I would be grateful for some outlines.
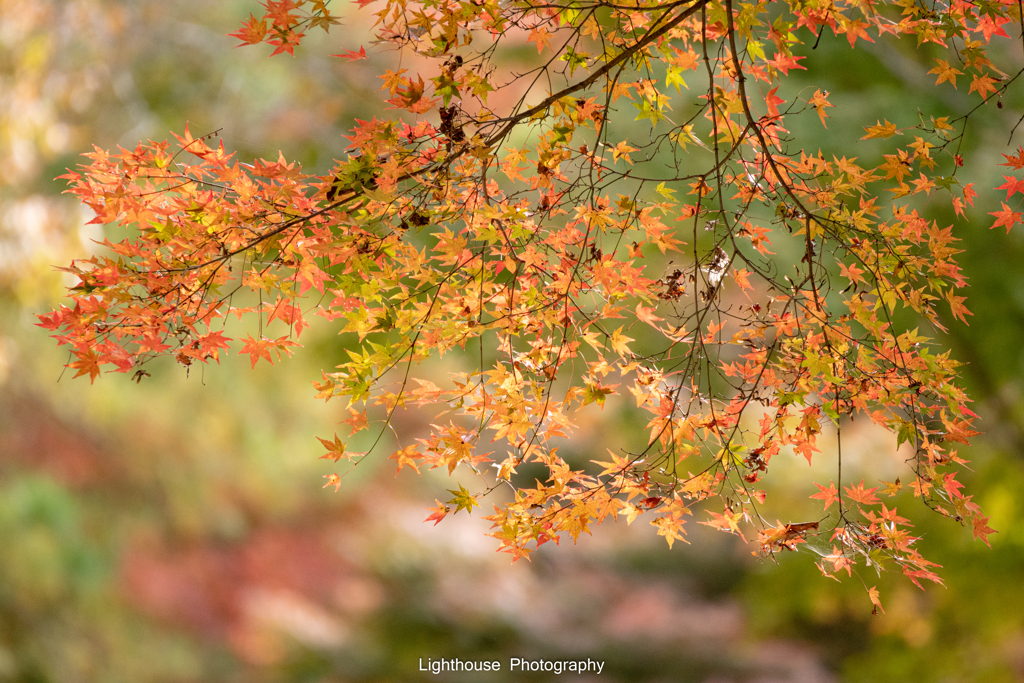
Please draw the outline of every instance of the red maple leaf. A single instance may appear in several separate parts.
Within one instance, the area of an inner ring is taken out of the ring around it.
[[[879,591],[878,591],[876,586],[873,586],[868,590],[869,598],[873,604],[872,614],[876,615],[880,612],[884,615],[884,610],[881,603]]]
[[[985,37],[985,41],[988,43],[993,35],[1004,37],[1008,37],[1001,26],[1011,21],[1010,17],[998,17],[995,21],[988,15],[984,15],[974,30],[982,32]]]
[[[790,69],[799,69],[806,70],[806,67],[799,65],[797,61],[805,59],[805,56],[779,55],[769,62],[772,65],[778,70],[787,75]]]
[[[989,213],[997,218],[990,229],[1002,226],[1006,226],[1008,234],[1013,226],[1022,221],[1022,214],[1018,212],[1014,212],[1005,202],[1001,202],[1002,210],[997,212],[991,212]]]
[[[1003,154],[1004,158],[1006,158],[1007,162],[999,165],[1012,167],[1017,170],[1024,168],[1024,146],[1018,146],[1018,155],[1009,155]]]
[[[435,526],[442,520],[443,520],[450,510],[449,506],[445,505],[435,498],[436,507],[427,509],[433,512],[423,522],[434,521]]]
[[[950,472],[945,474],[943,481],[943,488],[950,497],[951,499],[956,498],[963,498],[963,497],[959,490],[965,485],[956,480],[956,476],[955,473]]]
[[[1007,181],[1002,185],[996,187],[997,190],[1006,189],[1007,191],[1007,200],[1014,194],[1019,192],[1024,194],[1024,179],[1018,179],[1011,176],[1004,176],[1002,177]]]
[[[344,59],[348,61],[353,61],[362,60],[367,58],[367,54],[364,47],[362,45],[357,53],[357,51],[347,50],[341,53],[330,56]]]

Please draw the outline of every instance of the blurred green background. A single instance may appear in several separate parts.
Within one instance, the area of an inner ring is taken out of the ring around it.
[[[312,435],[332,432],[345,407],[313,401],[310,384],[343,350],[327,324],[312,329],[293,359],[251,371],[244,358],[186,372],[171,362],[155,364],[139,386],[124,376],[104,377],[94,385],[61,374],[67,356],[35,326],[34,314],[59,303],[65,282],[54,267],[91,252],[102,233],[56,178],[94,144],[105,149],[190,128],[196,134],[217,130],[242,161],[282,151],[312,172],[325,172],[344,149],[342,134],[354,119],[377,114],[379,61],[342,62],[327,56],[369,42],[365,12],[327,36],[314,35],[295,57],[266,58],[265,47],[235,49],[229,34],[257,5],[249,0],[0,0],[0,682],[289,682],[473,680],[471,676],[430,676],[419,671],[418,659],[592,658],[606,662],[601,681],[1020,681],[1024,679],[1024,400],[1024,276],[1021,235],[987,231],[987,212],[998,208],[999,162],[1024,101],[1017,90],[975,116],[961,150],[980,195],[972,223],[957,223],[970,290],[971,326],[954,325],[950,340],[987,431],[971,449],[971,487],[997,530],[990,550],[963,529],[900,501],[902,514],[914,509],[924,555],[941,563],[946,586],[920,591],[899,576],[863,577],[881,588],[886,616],[872,617],[863,584],[855,578],[839,584],[820,578],[811,553],[786,555],[779,565],[757,562],[734,540],[691,524],[692,545],[669,551],[646,524],[610,524],[573,546],[542,549],[530,564],[496,554],[484,521],[459,514],[436,527],[422,524],[426,507],[452,483],[366,462],[346,477],[339,495],[319,488],[328,468]],[[877,44],[852,54],[844,41],[823,38],[804,82],[832,90],[831,131],[794,129],[831,152],[863,134],[843,121],[917,123],[917,110],[963,112],[972,104],[961,92],[931,90],[930,57],[909,47]],[[850,440],[851,471],[879,471],[895,443],[866,431]],[[507,667],[486,681],[553,679],[508,674]],[[610,407],[589,426],[621,420]],[[1018,42],[1003,56],[1022,63]]]

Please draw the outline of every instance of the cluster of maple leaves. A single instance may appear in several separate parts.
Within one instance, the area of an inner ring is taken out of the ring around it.
[[[393,117],[358,122],[349,135],[351,155],[326,176],[310,177],[283,158],[245,163],[187,130],[173,144],[149,142],[113,154],[96,148],[83,168],[63,176],[101,224],[128,227],[129,236],[66,268],[80,280],[70,293],[74,302],[40,318],[73,355],[69,367],[94,380],[105,367],[142,377],[144,362],[167,353],[185,366],[216,359],[232,342],[224,333],[225,318],[258,319],[261,333],[241,341],[253,364],[291,352],[312,314],[337,322],[353,342],[347,359],[315,383],[318,398],[348,400],[351,430],[386,429],[400,406],[436,406],[445,413],[426,435],[407,435],[390,457],[402,468],[468,468],[483,482],[475,494],[461,484],[428,517],[436,522],[499,489],[492,534],[514,558],[610,518],[647,516],[669,544],[685,538],[686,521],[700,505],[708,525],[753,539],[764,556],[795,547],[819,533],[831,548],[818,564],[827,576],[858,567],[897,568],[913,580],[939,580],[892,501],[901,481],[873,487],[841,481],[842,429],[860,415],[909,444],[908,476],[914,497],[987,538],[987,520],[957,479],[966,462],[955,449],[975,434],[969,400],[957,383],[957,363],[901,319],[943,330],[944,313],[967,321],[953,228],[924,217],[931,200],[947,202],[964,219],[978,193],[957,176],[963,161],[957,150],[970,116],[926,116],[904,128],[886,121],[866,126],[863,145],[887,144],[877,165],[800,148],[784,126],[788,118],[812,111],[827,124],[828,92],[780,95],[790,71],[810,68],[805,48],[828,33],[857,41],[912,40],[938,50],[936,87],[957,87],[958,76],[971,78],[969,93],[986,102],[998,100],[1015,78],[990,61],[1018,12],[1017,2],[743,2],[731,0],[628,0],[537,4],[526,0],[378,0],[372,54],[396,50],[410,60],[381,76]],[[812,494],[835,523],[769,523],[762,481],[778,457],[822,458],[818,443],[824,430],[839,435],[835,480]],[[626,392],[649,417],[646,443],[623,445],[591,463],[569,462],[557,452],[583,409]],[[291,53],[309,29],[337,24],[325,0],[270,0],[233,37]],[[523,76],[502,69],[503,48],[535,44],[539,62]],[[1024,178],[1005,175],[1007,196],[992,227],[1011,228],[1023,219],[1008,203],[1024,191]],[[467,350],[463,370],[442,381],[423,362],[458,348]],[[336,436],[321,440],[333,460],[363,458]],[[517,472],[527,464],[541,465],[549,476],[528,483]],[[363,46],[334,56],[353,61],[369,56]],[[1005,162],[1015,173],[1024,167],[1023,148]],[[276,319],[285,334],[261,334]]]

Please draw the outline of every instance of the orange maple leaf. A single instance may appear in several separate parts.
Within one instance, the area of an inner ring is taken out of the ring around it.
[[[878,591],[876,585],[868,589],[869,598],[873,605],[872,614],[876,615],[880,612],[884,615],[884,610],[881,603],[879,591]]]
[[[532,42],[536,43],[538,54],[542,53],[545,48],[548,47],[551,39],[551,34],[541,27],[537,27],[530,32],[527,42]]]
[[[351,427],[351,434],[368,428],[367,414],[365,410],[360,412],[349,406],[350,417],[342,421]]]
[[[418,464],[416,458],[422,458],[422,454],[418,453],[414,445],[410,445],[393,453],[389,458],[396,461],[397,465],[396,474],[396,478],[403,467],[409,467],[415,470],[419,474]]]
[[[865,489],[863,479],[859,485],[843,487],[848,497],[855,502],[865,505],[873,505],[880,501],[874,494],[878,487]]]
[[[830,484],[828,488],[816,483],[814,484],[820,489],[819,493],[811,495],[810,498],[815,499],[820,499],[825,501],[824,510],[827,510],[835,502],[842,502],[838,490],[833,481]]]
[[[974,517],[972,524],[973,528],[973,534],[976,539],[980,538],[984,542],[991,547],[991,545],[988,540],[988,535],[994,533],[999,533],[986,525],[990,518],[979,515]]]
[[[267,32],[267,25],[265,19],[257,19],[251,13],[249,18],[237,32],[228,34],[229,37],[235,37],[242,41],[241,45],[237,46],[256,44],[262,42]]]
[[[1001,202],[1002,210],[997,212],[991,212],[989,213],[997,218],[997,219],[990,228],[991,229],[1002,226],[1007,227],[1007,234],[1018,223],[1022,222],[1022,214],[1019,212],[1014,212],[1005,202]]]
[[[323,459],[333,459],[336,463],[340,458],[345,457],[345,452],[346,444],[341,441],[335,433],[333,442],[319,437],[316,437],[326,449],[327,453],[320,458]]]
[[[67,367],[77,370],[74,377],[78,377],[89,374],[91,384],[100,374],[99,356],[90,348],[87,352],[76,351],[74,352],[78,360],[68,364]]]
[[[433,521],[435,526],[442,520],[445,518],[450,511],[450,507],[435,498],[436,507],[426,509],[433,511],[423,522]]]

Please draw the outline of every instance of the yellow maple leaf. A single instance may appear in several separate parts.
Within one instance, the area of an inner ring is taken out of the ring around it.
[[[892,137],[894,135],[903,134],[897,130],[896,125],[891,123],[886,119],[884,124],[878,123],[874,126],[864,127],[868,134],[862,137],[861,140],[878,138],[885,139]]]
[[[630,355],[628,343],[634,341],[634,339],[624,335],[622,332],[623,329],[621,325],[612,335],[610,338],[610,342],[613,350],[621,356],[626,357]]]
[[[938,78],[935,84],[936,86],[948,80],[956,89],[956,76],[964,73],[952,67],[946,60],[936,59],[938,65],[927,73],[932,74],[937,74]]]

